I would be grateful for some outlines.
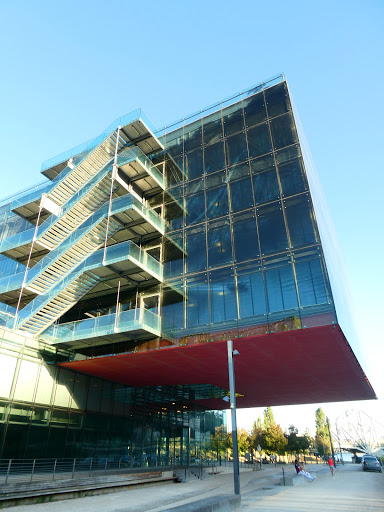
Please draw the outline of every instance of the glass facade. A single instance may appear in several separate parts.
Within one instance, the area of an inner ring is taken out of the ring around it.
[[[175,130],[165,134],[164,141],[166,150],[184,170],[184,180],[171,186],[172,194],[184,199],[184,213],[172,221],[169,236],[184,240],[184,251],[178,260],[165,268],[168,281],[181,283],[184,288],[184,302],[163,307],[163,314],[177,324],[180,344],[185,344],[253,335],[336,323],[336,317],[309,187],[286,82],[276,84],[190,123],[186,120]]]
[[[2,328],[0,366],[3,377],[0,392],[2,421],[0,457],[69,457],[124,458],[131,467],[184,461],[210,452],[212,438],[224,430],[224,413],[206,410],[194,401],[223,397],[227,391],[210,385],[183,385],[136,388],[58,367],[58,363],[78,357],[85,359],[107,355],[182,347],[210,342],[335,324],[337,319],[305,167],[287,84],[283,75],[157,132],[139,110],[119,119],[95,139],[44,163],[41,171],[50,181],[0,203],[0,324]]]
[[[191,400],[210,398],[215,394],[222,397],[222,391],[208,386],[163,386],[135,388],[57,367],[55,363],[66,358],[68,354],[37,341],[0,329],[0,365],[2,376],[0,384],[0,458],[43,458],[47,457],[86,458],[121,460],[129,467],[142,467],[186,462],[187,458],[194,459],[203,456],[217,456],[211,449],[211,439],[215,438],[215,450],[221,443],[224,450],[225,416],[219,411],[209,411],[192,404]],[[217,444],[218,432],[220,440]]]

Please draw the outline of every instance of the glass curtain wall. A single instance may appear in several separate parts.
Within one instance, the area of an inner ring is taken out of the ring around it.
[[[165,266],[166,276],[170,283],[182,280],[184,292],[184,304],[163,306],[163,316],[176,319],[180,344],[191,344],[237,336],[253,335],[330,324],[336,321],[335,312],[313,207],[286,82],[275,85],[187,124],[164,136],[166,151],[184,172],[184,180],[170,184],[171,193],[183,200],[184,214],[173,220],[168,235],[184,242],[184,255]]]
[[[29,340],[9,331],[2,330],[0,341],[0,370],[2,377],[0,381],[0,459],[39,458],[95,458],[95,463],[121,459],[129,467],[140,467],[164,465],[186,461],[190,454],[195,458],[213,454],[212,445],[217,449],[217,431],[225,430],[225,415],[218,411],[206,411],[187,402],[192,391],[186,386],[134,388],[74,372],[53,365],[59,360],[60,354],[52,347]],[[224,436],[219,437],[220,456],[225,452]],[[211,392],[206,389],[207,399]],[[67,357],[63,352],[62,358]]]

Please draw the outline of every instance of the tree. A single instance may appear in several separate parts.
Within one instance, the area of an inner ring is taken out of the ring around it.
[[[268,408],[264,410],[264,429],[267,430],[271,425],[275,425],[275,422],[273,413],[271,407],[266,407]]]
[[[246,452],[250,451],[251,447],[251,441],[250,434],[244,429],[237,429],[237,435],[238,449],[239,455],[245,455]],[[227,448],[233,453],[233,447],[232,432],[227,433],[227,439],[226,444]]]
[[[213,436],[211,433],[211,441],[210,450],[213,456],[215,456],[218,458],[221,453],[226,450],[227,444],[227,438],[225,429],[224,425],[215,427],[215,432]]]
[[[286,448],[288,452],[293,453],[297,453],[298,451],[298,436],[297,438],[298,433],[298,429],[291,424],[288,429],[288,433],[286,437],[287,439],[287,446]]]
[[[308,431],[302,436],[298,436],[298,429],[294,425],[290,425],[288,429],[288,434],[286,435],[287,441],[287,448],[286,446],[287,451],[293,454],[303,453],[307,452],[313,443],[313,441],[310,436]]]
[[[263,441],[263,447],[266,451],[280,454],[285,452],[287,444],[287,440],[280,426],[274,423],[269,426],[269,428],[264,430],[262,435]]]
[[[262,419],[258,418],[258,421],[253,423],[253,426],[250,435],[250,449],[256,451],[257,451],[257,447],[258,445],[262,445],[263,441],[263,429],[261,425],[261,420]]]
[[[296,435],[298,434],[298,430],[292,423],[288,428],[289,435]]]
[[[321,408],[318,408],[315,413],[316,418],[315,423],[316,423],[316,427],[315,446],[318,453],[323,456],[327,456],[330,452],[330,442],[328,434],[325,415]]]
[[[318,408],[315,413],[316,419],[315,421],[316,425],[316,435],[320,436],[325,437],[327,433],[326,428],[326,418],[324,413],[322,409]]]
[[[240,429],[239,431],[238,429],[238,448],[239,454],[243,455],[250,450],[250,436],[248,432],[244,429]]]

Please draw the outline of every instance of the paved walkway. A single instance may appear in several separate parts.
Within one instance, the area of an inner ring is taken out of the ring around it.
[[[261,471],[241,470],[240,478],[243,510],[251,512],[255,510],[263,512],[296,512],[337,511],[344,512],[365,511],[384,512],[384,473],[363,472],[360,465],[352,465],[338,466],[333,478],[325,465],[310,465],[306,468],[312,473],[318,473],[318,477],[314,482],[306,483],[293,487],[280,487],[279,483],[283,467],[266,467]],[[219,467],[220,474],[206,477],[202,480],[192,480],[186,483],[139,488],[108,494],[42,504],[19,506],[12,510],[19,512],[67,512],[71,510],[82,512],[159,512],[173,505],[182,505],[201,498],[233,493],[233,475],[230,468]],[[294,466],[284,466],[288,473],[294,474]]]
[[[352,512],[384,512],[384,473],[363,472],[360,465],[337,466],[334,477],[332,477],[328,469],[313,482],[289,488],[284,488],[279,492],[275,492],[275,489],[260,494],[257,490],[242,494],[243,511],[276,512]],[[311,466],[306,467],[311,473]]]

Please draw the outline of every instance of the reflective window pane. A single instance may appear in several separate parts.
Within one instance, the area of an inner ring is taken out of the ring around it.
[[[217,272],[212,272],[210,275],[210,322],[213,323],[237,319],[237,313],[236,296],[234,276],[228,271],[224,272],[221,271]]]
[[[265,91],[265,95],[269,117],[274,117],[282,114],[286,112],[291,108],[288,95],[287,87],[285,82],[284,82],[273,86],[275,87],[270,88]]]
[[[274,149],[278,149],[297,143],[298,139],[294,123],[292,114],[289,113],[274,119],[270,123]]]
[[[269,171],[256,174],[253,176],[253,180],[255,199],[256,205],[261,204],[268,202],[274,201],[280,197],[280,192],[277,177],[276,171],[274,169]]]
[[[288,247],[285,225],[280,203],[261,207],[257,209],[257,215],[259,231],[260,242],[262,254],[268,254],[279,251],[286,250]]]
[[[194,282],[188,281],[188,290],[186,299],[187,317],[187,327],[192,327],[204,324],[208,324],[209,320],[208,288],[206,276],[194,280]]]
[[[298,247],[316,242],[316,238],[313,220],[313,214],[308,195],[304,195],[284,201],[289,232],[291,240],[291,247]]]
[[[252,185],[250,177],[230,182],[231,204],[231,211],[235,212],[247,209],[253,206],[254,204],[252,189]]]
[[[238,284],[238,289],[240,313],[240,318],[244,318],[254,316],[261,315],[266,313],[266,308],[264,286],[262,273],[260,272],[244,275],[239,275],[237,280]]]
[[[167,236],[172,240],[165,240],[164,245],[164,252],[163,256],[164,262],[164,273],[165,277],[169,278],[177,276],[183,273],[183,255],[182,251],[183,245],[183,237],[181,232],[177,232]],[[172,241],[174,240],[177,245]]]
[[[226,185],[208,190],[207,189],[206,196],[206,211],[207,219],[211,218],[220,217],[225,215],[229,212],[228,201],[227,186]]]
[[[238,132],[244,130],[244,119],[242,107],[240,102],[240,104],[236,104],[227,108],[222,111],[224,130],[224,134],[226,137]]]
[[[218,142],[209,146],[205,146],[204,151],[204,155],[205,173],[208,174],[219,170],[224,168],[225,166],[224,145],[222,141]]]
[[[192,131],[185,131],[189,128],[187,127],[185,128],[184,135],[184,152],[188,152],[192,150],[196,149],[202,146],[202,128],[199,121],[200,126]]]
[[[269,154],[255,159],[251,161],[251,170],[252,174],[256,174],[260,172],[266,171],[274,168],[275,164],[274,159],[272,154]]]
[[[246,140],[244,132],[227,138],[225,142],[226,146],[227,165],[232,165],[246,160],[248,156]]]
[[[266,154],[272,150],[271,138],[270,137],[268,125],[267,123],[263,123],[248,130],[247,134],[248,138],[249,156],[251,158]]]
[[[260,123],[266,120],[266,112],[263,93],[260,93],[255,95],[244,100],[244,110],[246,126],[249,127]]]
[[[224,184],[227,182],[227,179],[225,170],[223,170],[206,176],[205,179],[205,186],[206,190],[208,190]]]
[[[33,396],[33,395],[37,377],[38,375],[39,365],[30,361],[22,360],[21,362],[17,380],[16,387],[14,394],[14,400],[31,401]],[[68,395],[67,397],[66,406],[68,405]],[[11,361],[13,362],[13,358]]]
[[[184,159],[185,167],[186,179],[192,180],[199,177],[203,175],[203,152],[201,148],[186,154]]]
[[[242,220],[233,222],[234,247],[235,249],[235,261],[238,262],[256,258],[260,255],[259,247],[256,224],[256,219],[254,217]]]
[[[288,196],[296,194],[303,192],[308,189],[307,181],[305,177],[302,160],[301,158],[278,166],[279,173],[282,190],[284,196]]]
[[[232,254],[231,239],[229,221],[221,221],[217,223],[210,223],[208,226],[208,263],[209,267],[232,262]]]
[[[319,259],[317,259],[295,264],[301,306],[308,306],[318,304],[326,303],[327,299],[326,286],[324,280],[324,276]]]
[[[193,230],[187,232],[186,237],[186,248],[187,258],[186,256],[187,271],[190,272],[205,270],[207,266],[206,238],[205,229],[199,229],[199,231]]]
[[[186,224],[189,225],[196,223],[201,222],[205,220],[205,203],[204,192],[202,191],[197,194],[190,197],[186,198]]]
[[[183,152],[183,128],[180,129],[167,135],[165,139],[165,148],[167,152],[173,157],[180,156]]]
[[[15,357],[8,356],[4,354],[0,354],[0,365],[2,376],[0,380],[0,396],[4,398],[8,398],[9,397],[12,386],[15,371],[17,362],[17,358]]]
[[[217,141],[223,138],[223,131],[222,127],[221,110],[203,119],[203,130],[204,144],[209,144]]]
[[[292,268],[290,264],[289,266],[272,269],[265,272],[268,301],[268,309],[270,313],[283,310],[297,308],[297,297]]]

